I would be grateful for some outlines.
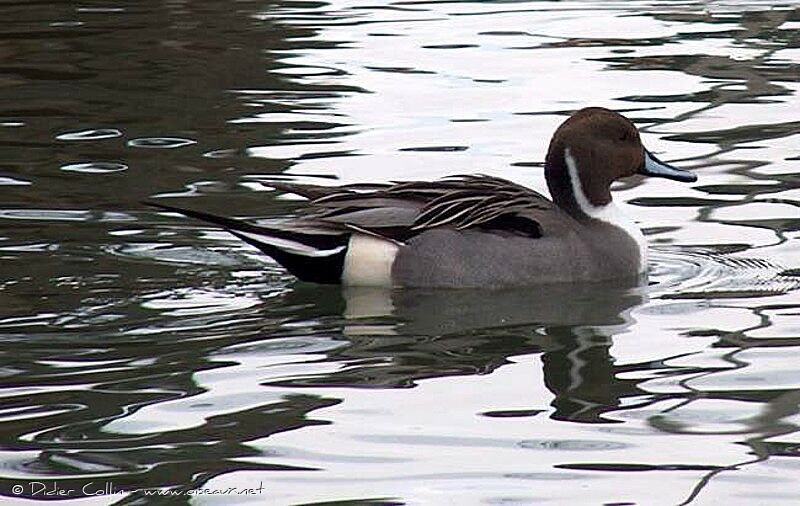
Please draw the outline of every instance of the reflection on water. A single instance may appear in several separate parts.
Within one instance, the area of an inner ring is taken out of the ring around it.
[[[72,500],[112,484],[94,502],[148,502],[152,491],[264,487],[258,494],[225,497],[225,501],[291,504],[346,500],[365,504],[538,502],[632,504],[797,503],[800,329],[797,109],[800,10],[779,2],[405,2],[338,0],[331,2],[153,2],[91,6],[57,1],[2,5],[0,32],[0,164],[2,277],[0,281],[0,495]],[[508,291],[381,291],[304,285],[223,232],[147,210],[138,202],[156,195],[212,212],[257,217],[290,214],[297,202],[267,192],[269,180],[286,179],[318,184],[423,178],[476,171],[501,176],[544,190],[541,162],[551,132],[571,110],[596,104],[623,111],[637,122],[649,147],[701,177],[692,187],[636,179],[617,185],[616,201],[642,225],[652,248],[649,286],[554,286]],[[31,482],[70,492],[46,497]]]

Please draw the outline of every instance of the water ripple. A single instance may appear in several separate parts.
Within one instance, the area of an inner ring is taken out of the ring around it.
[[[90,129],[63,133],[56,136],[56,140],[69,141],[90,141],[99,140],[118,137],[122,136],[122,132],[120,130],[111,128],[102,128],[100,129]]]
[[[800,288],[800,277],[787,275],[788,271],[783,267],[763,258],[737,256],[700,249],[695,250],[685,249],[676,250],[652,249],[653,266],[650,277],[655,293],[665,299],[694,299],[762,297],[787,293]]]
[[[151,137],[149,138],[139,138],[128,141],[128,146],[132,147],[150,149],[174,149],[194,144],[198,141],[182,138],[160,137]]]
[[[89,174],[101,174],[125,171],[129,167],[126,165],[121,163],[109,162],[88,162],[84,163],[79,163],[69,164],[61,166],[62,171],[77,172]]]

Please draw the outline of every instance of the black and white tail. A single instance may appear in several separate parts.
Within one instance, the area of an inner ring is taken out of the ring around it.
[[[341,283],[351,233],[345,229],[327,229],[310,227],[282,228],[256,225],[239,220],[198,211],[185,209],[150,201],[148,205],[217,225],[255,247],[278,262],[299,279],[317,283],[336,284]]]

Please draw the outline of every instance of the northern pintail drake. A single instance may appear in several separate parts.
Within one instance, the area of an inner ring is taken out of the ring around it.
[[[628,119],[608,109],[593,107],[579,110],[561,124],[552,137],[545,161],[545,174],[552,201],[535,191],[501,178],[477,175],[455,176],[432,182],[415,181],[384,184],[330,187],[269,183],[278,190],[297,194],[310,200],[299,215],[276,224],[262,225],[154,202],[157,207],[216,224],[275,259],[299,279],[310,282],[368,286],[425,287],[506,287],[568,282],[585,282],[640,277],[647,269],[647,243],[640,229],[613,204],[610,186],[616,180],[638,174],[689,182],[696,181],[696,175],[661,162],[643,147],[637,129]]]

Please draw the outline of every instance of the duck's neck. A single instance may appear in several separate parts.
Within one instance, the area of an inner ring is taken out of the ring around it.
[[[545,166],[547,184],[554,202],[563,210],[579,221],[588,222],[595,220],[622,229],[636,244],[639,250],[641,266],[646,265],[647,251],[646,241],[641,231],[634,221],[621,211],[612,200],[609,183],[604,181],[597,181],[595,185],[585,185],[580,176],[581,172],[568,147],[557,153],[549,152]]]
[[[574,218],[580,220],[595,218],[596,214],[608,206],[613,204],[608,181],[597,180],[592,184],[588,184],[580,178],[581,172],[569,147],[551,146],[545,162],[545,172],[548,188],[554,203]]]

